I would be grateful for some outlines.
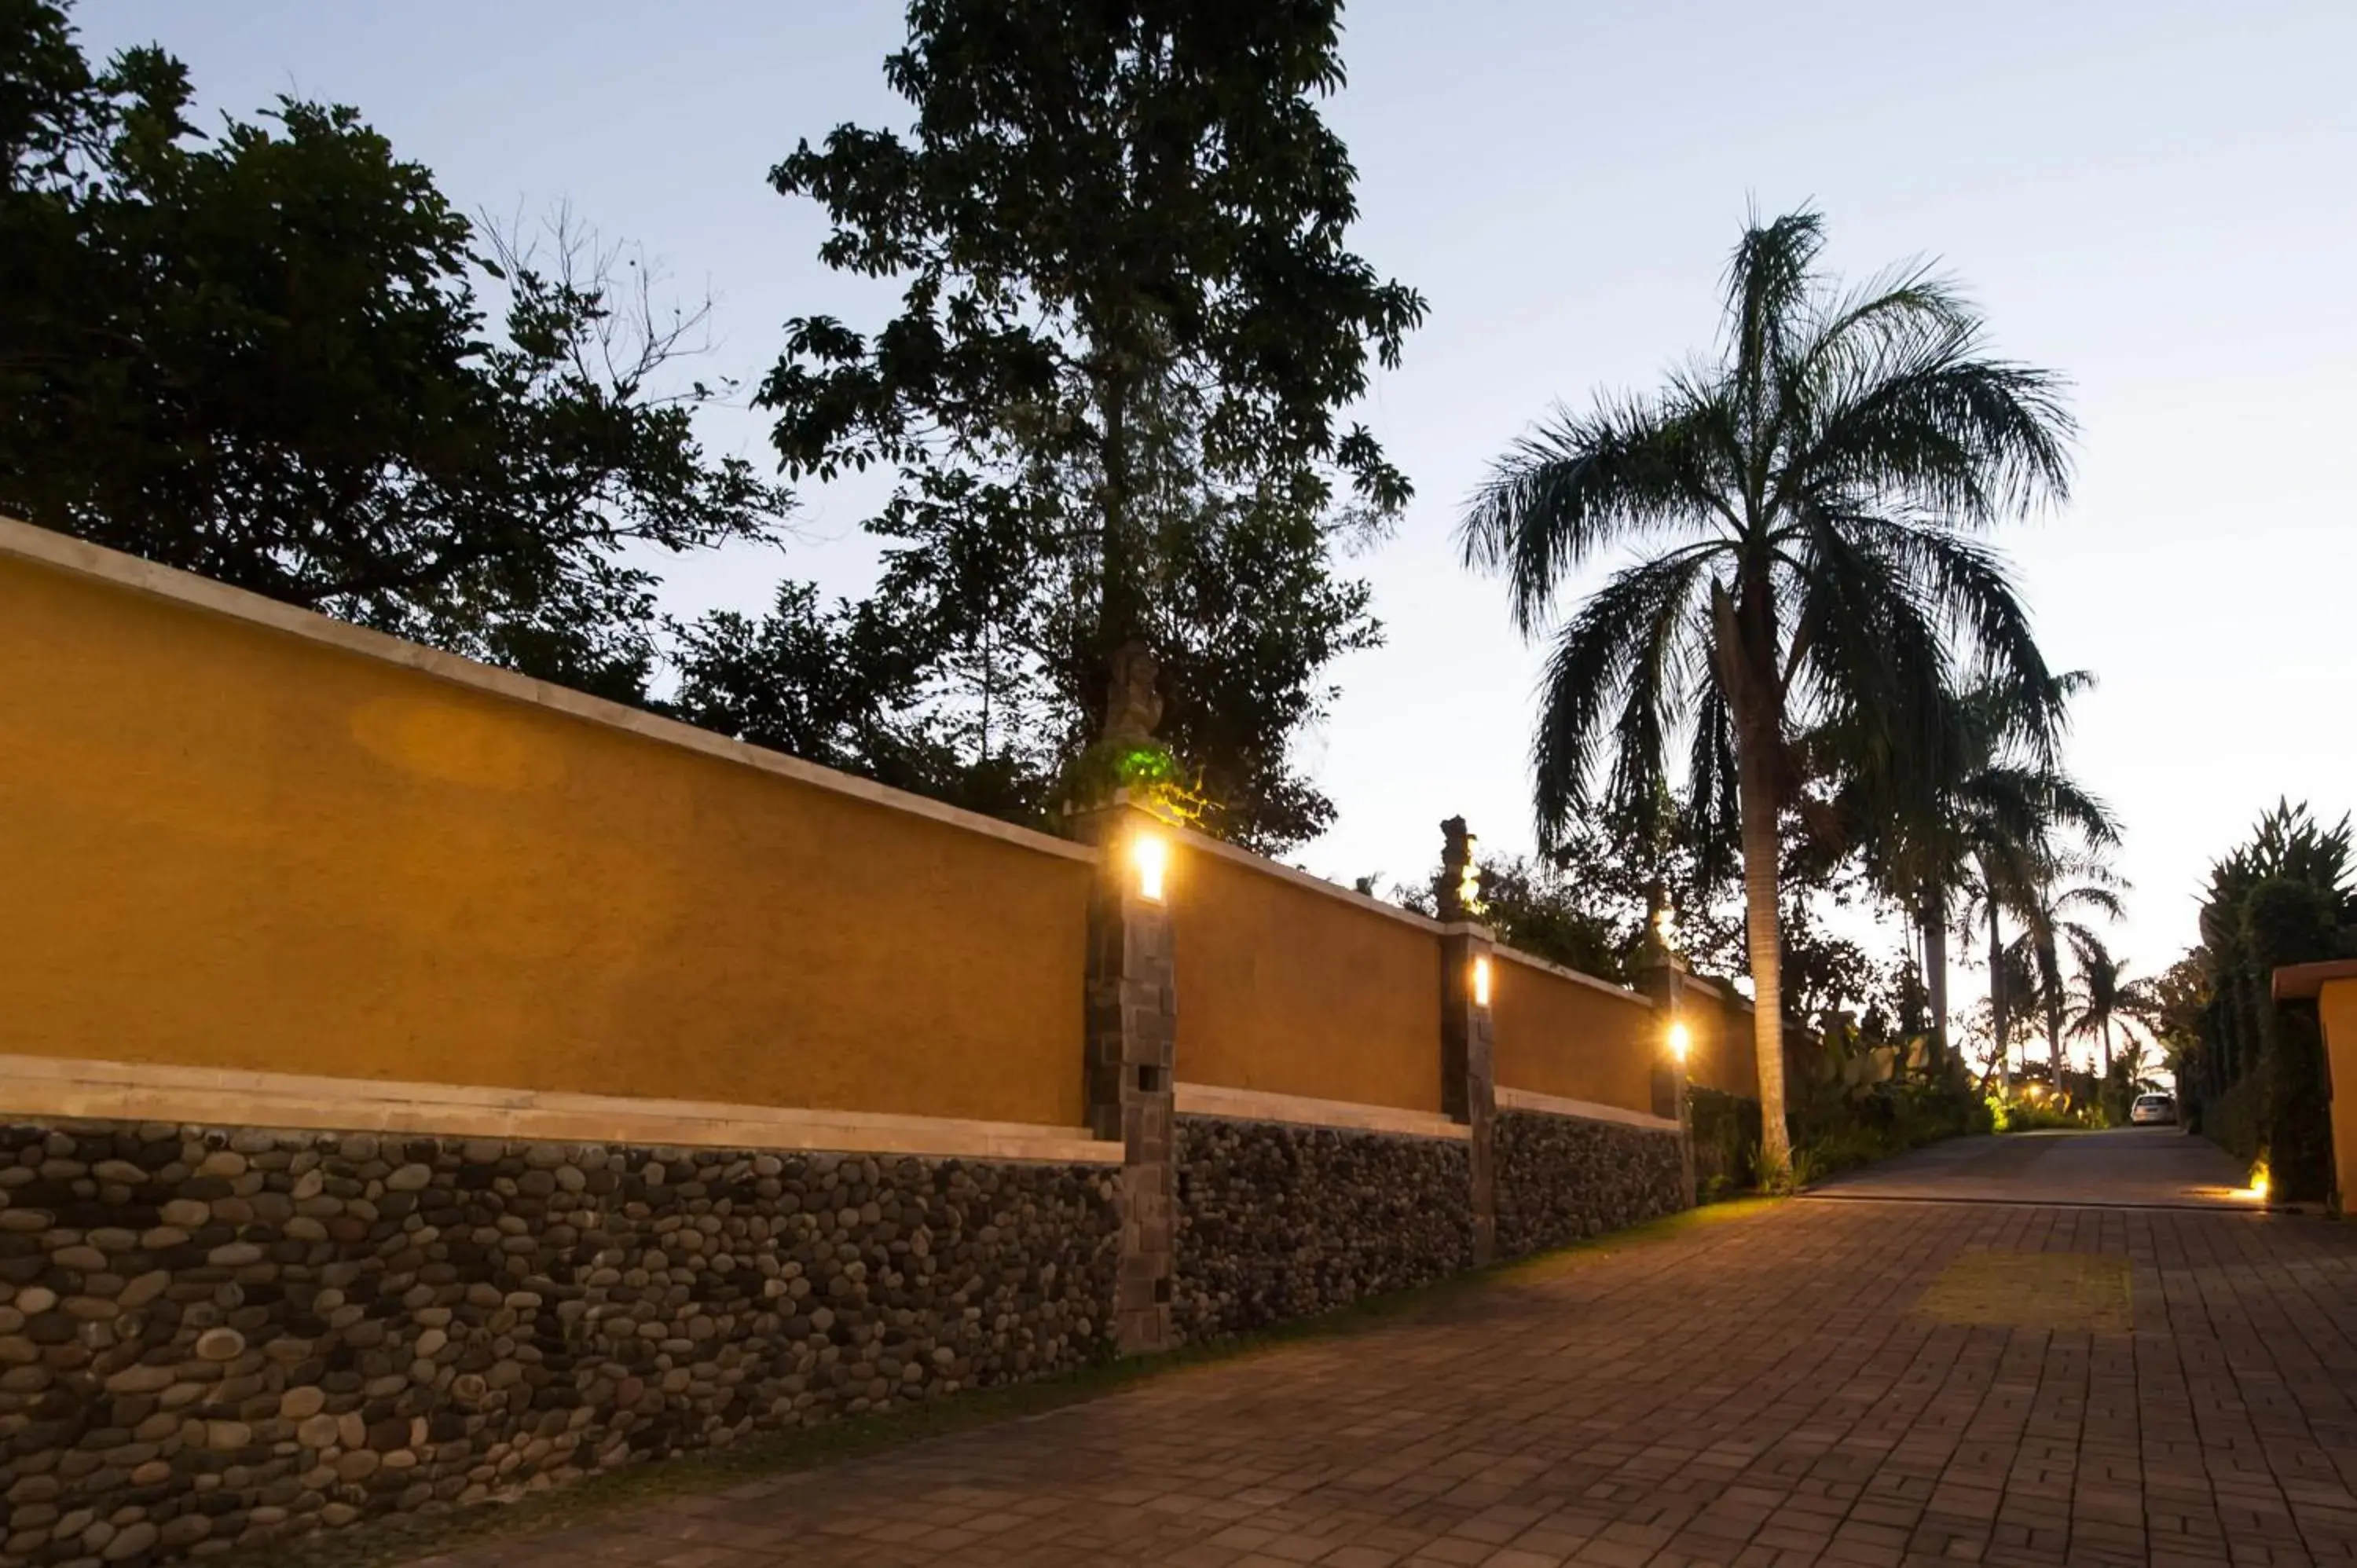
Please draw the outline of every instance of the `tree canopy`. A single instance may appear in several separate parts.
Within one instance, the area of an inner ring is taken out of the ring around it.
[[[228,118],[209,136],[191,121],[188,73],[161,48],[131,48],[95,70],[81,51],[63,5],[10,0],[0,16],[0,511],[264,594],[614,696],[640,696],[653,660],[652,575],[627,552],[640,545],[674,552],[775,532],[788,498],[740,459],[714,460],[697,441],[691,414],[713,390],[663,375],[698,321],[656,302],[640,260],[565,225],[544,245],[484,233],[352,109],[285,98],[253,119]],[[482,287],[506,300],[495,328]]]
[[[1369,433],[1343,417],[1424,314],[1424,301],[1347,249],[1356,174],[1317,105],[1342,83],[1336,4],[917,0],[886,76],[915,113],[907,134],[847,125],[785,157],[772,176],[780,192],[819,201],[833,225],[820,255],[831,267],[902,282],[899,315],[867,335],[824,316],[791,322],[787,351],[760,390],[787,471],[823,478],[880,463],[900,475],[897,497],[872,526],[891,543],[887,592],[916,587],[931,610],[920,708],[903,718],[949,743],[953,765],[1041,803],[1103,724],[1103,700],[1118,650],[1141,645],[1158,661],[1166,739],[1208,803],[1208,826],[1270,849],[1315,834],[1332,808],[1286,761],[1288,741],[1329,700],[1324,666],[1376,636],[1362,586],[1334,575],[1336,555],[1395,516],[1410,489]],[[844,636],[878,611],[845,605],[824,623]]]

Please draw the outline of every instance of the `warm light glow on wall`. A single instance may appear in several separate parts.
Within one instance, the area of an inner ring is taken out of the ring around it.
[[[1132,835],[1130,841],[1130,855],[1137,873],[1139,895],[1153,902],[1162,902],[1165,896],[1165,874],[1168,862],[1168,845],[1163,835],[1148,831],[1140,831]]]
[[[1674,1019],[1669,1026],[1667,1033],[1667,1047],[1674,1060],[1682,1066],[1685,1063],[1691,1046],[1691,1032],[1686,1023],[1681,1019]]]
[[[1473,1000],[1477,1006],[1487,1007],[1491,1004],[1491,960],[1487,956],[1477,956],[1472,960],[1471,972]]]

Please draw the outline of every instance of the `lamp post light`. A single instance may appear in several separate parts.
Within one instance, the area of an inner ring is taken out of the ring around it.
[[[1139,896],[1149,902],[1161,903],[1165,900],[1165,878],[1168,857],[1168,843],[1163,835],[1149,829],[1140,829],[1131,833],[1129,846],[1130,857],[1136,874]]]
[[[1691,1208],[1696,1199],[1696,1176],[1687,1069],[1693,1047],[1693,1027],[1684,1015],[1684,964],[1679,951],[1677,922],[1666,886],[1656,880],[1650,887],[1638,988],[1653,1002],[1658,1016],[1666,1020],[1662,1036],[1663,1060],[1657,1061],[1653,1072],[1654,1113],[1676,1124],[1680,1148],[1683,1203]]]

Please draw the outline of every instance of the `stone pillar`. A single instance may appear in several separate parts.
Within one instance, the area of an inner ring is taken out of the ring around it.
[[[1486,968],[1492,988],[1497,980],[1492,934],[1481,927],[1460,921],[1445,928],[1442,937],[1442,999],[1441,1103],[1444,1112],[1469,1127],[1469,1205],[1472,1221],[1471,1261],[1475,1266],[1486,1265],[1495,1258],[1496,1190],[1494,1158],[1495,1090],[1491,1008],[1478,993],[1477,972]]]
[[[1132,840],[1143,832],[1172,836],[1143,811],[1116,805],[1079,818],[1080,836],[1102,851],[1090,908],[1085,990],[1084,1095],[1092,1135],[1124,1142],[1121,1250],[1115,1296],[1115,1340],[1123,1355],[1156,1352],[1174,1346],[1170,1309],[1176,1233],[1175,1066],[1175,970],[1168,880],[1161,898],[1145,897]]]
[[[1685,1062],[1674,1056],[1666,1045],[1669,1026],[1685,1016],[1683,962],[1656,942],[1641,954],[1636,989],[1654,1001],[1658,1029],[1652,1094],[1655,1114],[1677,1122],[1681,1149],[1683,1201],[1685,1208],[1694,1208],[1697,1200],[1697,1180],[1688,1090],[1690,1080]]]

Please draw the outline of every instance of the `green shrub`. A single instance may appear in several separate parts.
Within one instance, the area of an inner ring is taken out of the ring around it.
[[[1687,1091],[1698,1193],[1720,1195],[1750,1187],[1756,1183],[1762,1133],[1761,1112],[1757,1101],[1707,1089],[1692,1088]]]
[[[2063,1130],[2084,1129],[2092,1124],[2087,1112],[2076,1110],[2065,1111],[2047,1102],[2018,1100],[2003,1107],[1998,1130],[2007,1133],[2042,1130]]]
[[[2262,1152],[2259,1121],[2260,1085],[2256,1075],[2245,1076],[2210,1104],[2201,1122],[2204,1133],[2246,1165],[2256,1163]]]
[[[1824,1099],[1792,1116],[1793,1187],[1950,1137],[1988,1133],[1996,1129],[1990,1109],[1959,1076],[1887,1080],[1842,1097]],[[1689,1090],[1698,1193],[1707,1199],[1753,1186],[1758,1180],[1762,1115],[1756,1101],[1707,1090]]]

